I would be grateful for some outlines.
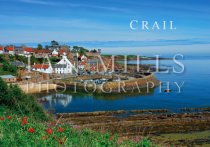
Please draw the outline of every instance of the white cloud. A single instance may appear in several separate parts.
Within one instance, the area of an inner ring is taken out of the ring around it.
[[[89,8],[102,9],[112,11],[128,12],[127,10],[123,8],[113,7],[107,6],[91,5],[76,3],[72,3],[68,2],[64,3],[58,2],[47,1],[39,0],[17,0],[20,2],[31,4],[47,5],[56,6],[62,6],[77,7]]]
[[[47,5],[55,5],[58,3],[51,2],[47,1],[49,2],[45,1],[39,0],[18,0],[21,2],[25,3],[34,4]]]

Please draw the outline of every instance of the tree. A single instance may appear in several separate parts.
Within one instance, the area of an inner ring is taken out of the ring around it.
[[[9,71],[15,74],[16,76],[17,74],[17,67],[13,65],[10,65],[9,69],[10,67]]]
[[[89,52],[96,53],[97,53],[97,50],[95,49],[94,49]]]
[[[4,55],[0,55],[0,63],[3,63],[5,60],[5,56]]]
[[[16,55],[15,54],[15,59],[26,64],[28,64],[28,58],[24,56]]]
[[[75,52],[74,53],[79,51],[79,47],[77,46],[73,46],[73,48],[71,52]]]
[[[81,49],[79,51],[80,56],[81,55],[86,55],[86,51]]]
[[[7,90],[8,92],[8,87],[6,83],[4,82],[2,78],[0,78],[0,102],[3,103],[4,103],[4,102],[7,97],[7,93],[8,95]]]
[[[42,50],[43,48],[44,47],[40,44],[38,44],[37,48],[38,50]]]
[[[59,45],[60,44],[56,41],[55,40],[51,41],[51,46],[54,47],[58,47]]]
[[[30,59],[31,60],[31,64],[38,63],[37,57],[36,59],[34,55],[32,55]]]
[[[80,50],[84,50],[84,52],[89,52],[89,50],[84,48],[85,47],[80,47]]]
[[[4,62],[3,65],[3,70],[5,71],[9,71],[9,63],[8,62]]]
[[[45,49],[49,50],[49,46],[47,45],[46,44]]]
[[[15,56],[11,55],[9,55],[9,61],[15,61]]]
[[[15,75],[17,75],[17,67],[8,63],[9,62],[4,62],[3,65],[3,69],[4,71],[8,71],[14,74]]]

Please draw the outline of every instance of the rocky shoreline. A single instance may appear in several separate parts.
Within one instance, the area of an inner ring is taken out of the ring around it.
[[[210,112],[204,112],[182,113],[170,113],[170,111],[166,109],[160,109],[158,110],[135,110],[127,111],[123,110],[115,111],[90,112],[71,113],[67,113],[57,114],[57,118],[64,122],[69,124],[81,126],[83,128],[87,128],[95,130],[101,132],[105,132],[107,131],[113,134],[117,133],[118,134],[123,137],[128,137],[130,138],[138,136],[153,138],[155,136],[159,136],[160,134],[185,133],[196,132],[210,130]],[[209,143],[210,139],[203,142],[204,143]],[[186,141],[184,142],[181,141],[182,144],[187,143]],[[197,141],[193,142],[194,143]]]

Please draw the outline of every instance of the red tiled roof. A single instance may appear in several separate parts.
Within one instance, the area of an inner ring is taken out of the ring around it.
[[[3,50],[3,48],[4,47],[0,46],[0,50]]]
[[[33,48],[26,47],[25,46],[24,51],[29,52],[34,52]]]
[[[62,54],[66,51],[62,49],[60,51],[59,49],[59,54]]]
[[[51,53],[53,51],[49,50],[44,49],[40,50],[35,50],[35,53]]]
[[[41,69],[45,69],[49,68],[49,65],[45,64],[37,64],[33,65],[33,68]]]
[[[12,46],[8,46],[7,49],[9,51],[14,51],[14,47]]]

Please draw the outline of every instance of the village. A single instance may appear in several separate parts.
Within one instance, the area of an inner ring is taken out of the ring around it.
[[[2,74],[2,72],[0,74],[4,76],[1,77],[4,78],[8,81],[6,82],[11,82],[20,81],[25,79],[29,79],[33,80],[33,75],[34,73],[38,73],[42,75],[44,78],[44,75],[51,75],[49,76],[57,75],[57,76],[62,74],[65,75],[72,75],[73,73],[73,67],[77,68],[81,71],[87,69],[87,65],[89,65],[89,69],[92,70],[95,68],[93,65],[88,64],[88,58],[91,57],[91,58],[100,55],[100,49],[98,50],[89,51],[81,47],[82,48],[75,46],[72,50],[73,52],[70,51],[70,46],[60,45],[55,41],[52,41],[52,45],[48,48],[44,48],[39,44],[37,48],[35,48],[24,46],[16,46],[12,45],[6,46],[0,46],[1,63],[0,66],[3,72],[6,65],[5,64],[7,63],[12,66],[16,67],[18,70],[16,75],[16,77],[14,72],[10,75]],[[51,60],[48,63],[47,59]]]
[[[79,89],[85,85],[93,83],[92,88],[98,91],[104,91],[104,89],[100,88],[102,84],[105,85],[105,90],[111,87],[117,91],[118,83],[116,82],[127,82],[127,89],[131,89],[131,87],[136,87],[136,82],[140,84],[141,87],[149,84],[144,80],[148,78],[153,82],[153,85],[157,85],[157,81],[152,74],[146,72],[145,67],[141,66],[141,72],[136,72],[136,67],[130,66],[125,65],[116,61],[109,56],[101,55],[101,49],[94,49],[90,51],[82,47],[74,46],[72,48],[66,45],[61,45],[56,41],[51,41],[51,45],[44,48],[41,44],[38,44],[37,47],[17,46],[10,45],[8,46],[0,46],[0,55],[1,59],[0,70],[0,77],[8,83],[14,83],[19,85],[25,92],[30,93],[39,92],[47,90],[54,89],[58,85],[62,85],[63,81],[69,88],[75,87],[75,81],[79,85]],[[86,92],[87,91],[87,87],[85,87]]]

